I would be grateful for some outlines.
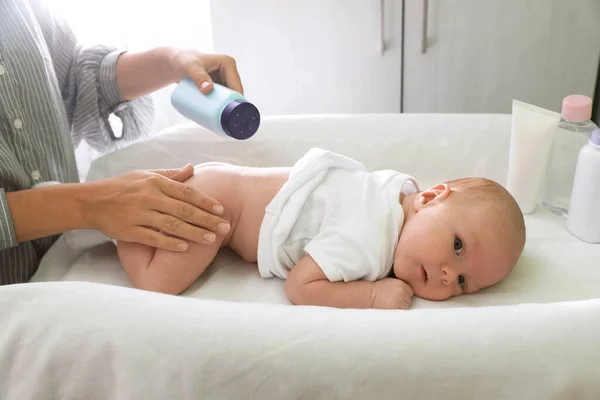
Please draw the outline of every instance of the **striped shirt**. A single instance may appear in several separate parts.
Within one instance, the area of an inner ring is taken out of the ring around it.
[[[27,282],[36,271],[41,258],[58,237],[49,237],[18,244],[6,198],[6,192],[30,189],[33,185],[49,181],[68,183],[79,181],[74,150],[83,139],[97,151],[106,152],[122,147],[125,143],[150,131],[153,115],[152,101],[148,96],[127,103],[121,96],[116,81],[116,62],[122,52],[106,46],[83,47],[77,44],[76,38],[65,22],[49,10],[42,0],[0,0],[0,285]],[[111,113],[120,118],[123,124],[121,140],[114,135],[107,118]]]

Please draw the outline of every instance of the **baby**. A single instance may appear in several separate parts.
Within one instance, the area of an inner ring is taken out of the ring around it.
[[[231,224],[227,234],[214,235],[212,242],[205,245],[190,243],[187,252],[170,252],[135,243],[117,242],[119,257],[135,288],[177,294],[189,287],[211,263],[220,248],[229,247],[246,261],[258,264],[259,273],[263,278],[278,277],[285,280],[286,297],[294,304],[355,308],[406,309],[410,307],[413,294],[425,299],[442,300],[465,293],[472,293],[495,284],[509,274],[519,258],[525,244],[525,227],[522,213],[512,196],[499,184],[483,178],[467,178],[438,184],[422,192],[413,178],[392,170],[369,172],[361,162],[314,147],[291,168],[251,168],[218,163],[203,164],[196,167],[195,175],[186,182],[209,194],[224,206],[224,218]]]

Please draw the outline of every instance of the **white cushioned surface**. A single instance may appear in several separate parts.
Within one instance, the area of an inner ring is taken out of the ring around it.
[[[0,317],[5,328],[0,337],[2,383],[0,395],[19,395],[13,398],[41,398],[35,393],[58,393],[51,398],[112,398],[116,392],[124,398],[418,398],[599,398],[600,354],[597,338],[600,326],[600,246],[584,244],[565,231],[563,220],[542,210],[526,217],[527,245],[521,261],[506,280],[493,288],[444,302],[416,300],[411,311],[346,310],[289,306],[280,279],[261,280],[255,266],[245,263],[230,251],[222,251],[207,272],[179,298],[132,290],[111,243],[71,250],[63,238],[48,252],[31,284],[0,288]],[[137,168],[175,168],[187,162],[223,161],[254,166],[288,166],[314,145],[357,158],[371,169],[394,168],[416,177],[423,188],[446,179],[476,175],[505,182],[510,132],[510,115],[401,115],[303,116],[266,118],[255,138],[243,142],[221,139],[193,125],[174,127],[167,133],[95,160],[87,177],[91,181]]]

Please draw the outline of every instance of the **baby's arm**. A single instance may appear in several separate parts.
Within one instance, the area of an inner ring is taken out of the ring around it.
[[[413,292],[409,285],[399,279],[387,278],[375,282],[363,281],[341,282],[330,282],[319,266],[310,255],[306,255],[291,269],[286,281],[285,290],[289,300],[294,304],[301,305],[312,305],[342,308],[370,308],[393,309],[406,309],[410,308]]]

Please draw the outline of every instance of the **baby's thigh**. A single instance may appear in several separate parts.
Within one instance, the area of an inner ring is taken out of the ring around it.
[[[176,294],[180,293],[186,289],[199,277],[212,262],[216,255],[219,249],[219,241],[212,244],[206,245],[190,243],[188,250],[184,252],[174,252],[158,249],[155,254],[146,274],[146,287],[154,291],[159,291],[165,293]]]
[[[172,294],[179,294],[190,286],[204,271],[210,264],[218,252],[221,240],[217,240],[215,243],[204,245],[189,242],[189,249],[184,252],[174,252],[155,248],[135,243],[117,242],[119,258],[133,285],[139,289]]]
[[[232,206],[231,201],[234,197],[240,178],[240,171],[243,168],[224,163],[212,162],[211,163],[201,164],[196,166],[192,177],[188,179],[185,183],[199,190],[218,201],[227,209],[225,202]]]
[[[136,275],[139,269],[144,269],[148,267],[152,261],[156,252],[156,248],[142,244],[129,242],[117,241],[117,252],[119,260],[126,271],[129,275]]]

